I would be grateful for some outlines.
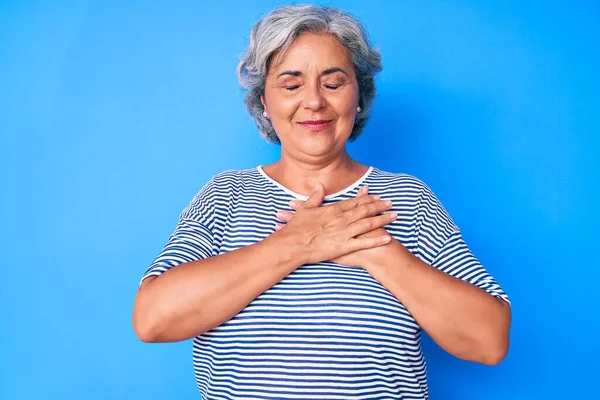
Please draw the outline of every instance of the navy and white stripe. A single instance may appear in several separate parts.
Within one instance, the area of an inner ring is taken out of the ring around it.
[[[388,291],[364,270],[328,262],[304,265],[258,297],[230,321],[194,339],[193,361],[198,387],[204,399],[428,399],[426,365],[421,349],[421,329],[406,308]],[[160,274],[178,264],[221,254],[253,244],[274,233],[277,210],[291,210],[287,203],[294,198],[306,199],[280,185],[265,174],[260,166],[253,169],[223,172],[213,177],[182,212],[177,226],[164,248],[141,279]],[[349,188],[326,197],[325,204],[353,197],[364,184],[369,185],[370,192],[391,200],[399,218],[386,227],[387,231],[417,257],[447,273],[476,285],[495,296],[508,300],[505,293],[469,250],[456,226],[430,189],[415,177],[369,168],[366,174]]]

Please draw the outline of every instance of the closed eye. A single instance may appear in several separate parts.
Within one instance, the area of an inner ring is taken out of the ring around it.
[[[291,86],[284,88],[289,91],[293,91],[299,88],[301,86],[299,85],[293,85],[295,86]]]
[[[325,85],[325,86],[327,89],[334,90],[340,87],[342,85]]]

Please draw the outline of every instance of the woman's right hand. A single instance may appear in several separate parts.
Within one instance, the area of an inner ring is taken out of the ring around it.
[[[319,183],[316,189],[299,210],[294,213],[292,219],[282,228],[272,235],[280,238],[287,246],[291,246],[300,259],[301,264],[319,262],[336,258],[355,251],[381,246],[390,242],[391,238],[388,234],[375,237],[356,238],[360,235],[382,227],[388,224],[396,218],[396,213],[379,214],[391,208],[391,202],[380,200],[378,196],[365,196],[344,200],[331,205],[321,206],[324,198],[324,187]],[[286,211],[280,211],[277,217],[281,220],[285,219]]]

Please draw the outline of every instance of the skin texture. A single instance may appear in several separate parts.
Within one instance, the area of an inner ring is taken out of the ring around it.
[[[164,342],[184,340],[197,336],[231,319],[254,299],[303,264],[330,260],[364,269],[400,300],[426,332],[443,348],[457,357],[492,365],[499,363],[507,352],[511,313],[508,304],[469,284],[441,272],[416,258],[397,241],[389,236],[383,227],[396,218],[396,214],[384,212],[391,208],[391,203],[360,191],[357,198],[322,207],[325,195],[346,188],[366,173],[367,167],[353,160],[346,151],[346,143],[352,131],[359,94],[353,67],[346,49],[332,36],[309,33],[299,36],[284,54],[275,54],[269,69],[262,102],[281,142],[281,156],[278,161],[263,168],[264,172],[290,190],[309,197],[306,201],[295,201],[291,205],[295,212],[280,211],[277,216],[285,225],[277,226],[274,233],[261,242],[221,255],[176,266],[157,277],[146,278],[136,296],[133,315],[133,326],[139,338],[147,342]],[[306,126],[303,121],[327,121],[326,127],[317,131]]]
[[[389,209],[390,204],[375,197],[367,196],[357,199],[348,199],[326,207],[320,207],[324,196],[324,188],[319,184],[313,194],[306,202],[306,208],[297,213],[286,229],[272,234],[262,241],[246,247],[213,257],[181,264],[170,269],[157,277],[148,277],[141,285],[135,299],[133,318],[134,330],[141,340],[147,342],[170,342],[190,339],[218,326],[227,321],[237,314],[259,295],[282,279],[301,265],[331,259],[363,249],[385,245],[392,240],[388,234],[360,237],[363,233],[370,232],[387,224],[392,220],[389,216],[377,215]]]
[[[353,161],[345,151],[345,144],[351,132],[359,96],[355,75],[346,49],[333,37],[326,35],[307,34],[298,38],[282,58],[277,58],[268,75],[262,102],[282,144],[281,160],[265,168],[267,174],[295,192],[308,194],[315,181],[325,182],[329,193],[337,192],[355,181],[366,171],[366,167]],[[364,268],[403,303],[419,323],[441,347],[460,358],[495,365],[503,359],[508,351],[511,314],[509,305],[474,286],[439,271],[414,256],[393,238],[388,245],[364,249],[337,257],[332,260],[347,265]],[[334,120],[330,128],[316,134],[305,129],[297,122],[311,119]],[[362,234],[362,238],[377,237],[386,233],[382,227]],[[293,215],[281,210],[277,217],[283,221],[292,222]],[[345,72],[324,73],[338,69]]]
[[[489,365],[498,365],[508,352],[511,311],[508,303],[491,295],[475,286],[446,274],[420,260],[410,252],[398,241],[391,239],[387,245],[363,249],[331,259],[341,264],[363,268],[392,293],[407,309],[419,324],[439,346],[459,358]],[[279,211],[277,217],[291,225],[296,214],[285,211]],[[313,204],[296,200],[289,205],[298,213]],[[378,237],[386,231],[381,227],[357,236],[361,238]],[[366,196],[369,188],[365,185],[357,195],[358,198]],[[276,231],[284,231],[288,225],[277,224]]]
[[[346,151],[346,144],[353,127],[359,96],[355,73],[347,51],[336,39],[329,35],[304,34],[297,38],[283,55],[276,54],[267,75],[265,93],[262,100],[266,112],[274,127],[281,142],[281,159],[275,163],[264,167],[264,171],[274,179],[295,192],[309,196],[318,182],[324,185],[327,193],[334,193],[357,181],[369,168],[351,159]],[[311,120],[331,120],[331,125],[322,132],[312,132],[299,122]]]

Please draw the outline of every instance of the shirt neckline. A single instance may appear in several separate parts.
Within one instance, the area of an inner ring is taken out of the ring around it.
[[[299,200],[307,200],[309,196],[302,195],[291,190],[273,179],[268,175],[264,171],[262,165],[258,165],[256,168],[259,173],[268,181],[286,193],[290,195]],[[360,185],[370,175],[373,170],[373,166],[369,166],[366,172],[356,181],[350,185],[343,189],[339,191],[325,196],[323,200],[328,200],[336,197],[342,195],[351,191]]]

